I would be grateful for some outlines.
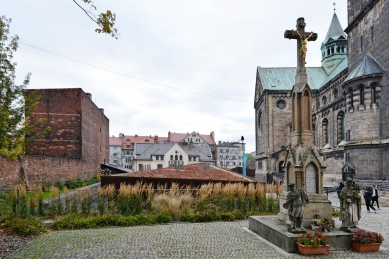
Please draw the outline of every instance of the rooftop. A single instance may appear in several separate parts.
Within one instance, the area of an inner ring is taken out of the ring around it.
[[[162,178],[181,179],[188,179],[211,180],[218,180],[235,181],[239,181],[252,182],[253,180],[247,177],[228,171],[212,166],[211,166],[209,170],[202,170],[202,164],[197,164],[195,165],[188,165],[184,166],[184,170],[178,171],[171,167],[167,168],[142,171],[131,173],[126,174],[122,174],[119,176],[138,177]]]

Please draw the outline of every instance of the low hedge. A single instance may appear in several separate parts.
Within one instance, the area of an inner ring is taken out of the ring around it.
[[[73,214],[68,216],[63,217],[56,221],[52,225],[53,229],[85,229],[101,227],[114,226],[119,226],[126,227],[130,226],[147,225],[168,223],[172,221],[172,219],[169,215],[163,214],[150,215],[146,214],[142,214],[134,216],[124,216],[117,214],[111,214],[99,216],[84,217],[77,215]]]
[[[38,235],[47,231],[45,227],[43,226],[41,221],[38,218],[32,217],[24,219],[15,217],[15,218],[6,219],[4,223],[1,226],[5,228],[9,228],[12,233],[22,236]]]

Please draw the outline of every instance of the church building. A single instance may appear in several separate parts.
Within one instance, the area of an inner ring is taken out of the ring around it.
[[[314,143],[326,165],[326,172],[324,176],[324,184],[336,185],[341,180],[350,175],[357,179],[373,180],[386,179],[389,175],[389,109],[385,108],[389,95],[389,81],[387,75],[389,67],[389,24],[386,19],[389,15],[389,2],[384,0],[348,0],[348,27],[343,29],[335,12],[332,18],[328,31],[321,46],[321,52],[316,54],[322,57],[321,67],[307,67],[308,83],[312,91],[312,127],[314,135]],[[295,67],[284,67],[271,68],[257,67],[254,107],[256,122],[256,160],[257,164],[256,177],[260,180],[265,180],[267,175],[279,175],[284,172],[284,163],[290,143],[290,136],[292,129],[292,101],[291,92],[296,71]]]

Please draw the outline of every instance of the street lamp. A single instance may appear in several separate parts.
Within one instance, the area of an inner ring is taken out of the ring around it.
[[[240,140],[242,141],[242,175],[246,176],[246,168],[245,161],[246,163],[245,159],[245,156],[243,150],[244,150],[243,146],[244,136],[243,137],[242,135]]]

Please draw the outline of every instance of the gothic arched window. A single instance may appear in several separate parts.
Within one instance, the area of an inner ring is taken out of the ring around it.
[[[327,100],[326,96],[323,96],[322,99],[323,106],[327,104]]]

